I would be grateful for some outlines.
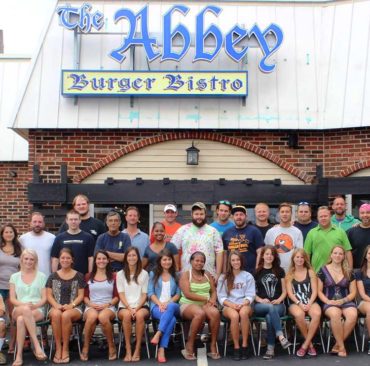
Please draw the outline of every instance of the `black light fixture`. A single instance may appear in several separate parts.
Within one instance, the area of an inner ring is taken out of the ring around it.
[[[186,149],[187,155],[187,165],[198,165],[199,161],[199,152],[201,151],[194,146],[194,142],[192,142],[192,146]]]
[[[299,138],[297,133],[295,132],[290,132],[288,135],[288,147],[294,149],[298,149],[299,147]]]

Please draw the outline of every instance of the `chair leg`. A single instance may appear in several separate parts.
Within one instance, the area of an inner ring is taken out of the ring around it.
[[[356,325],[355,328],[353,330],[354,339],[355,341],[356,351],[359,352],[359,347],[358,343],[356,329]]]
[[[283,327],[284,331],[284,336],[287,340],[288,338],[287,331],[286,322],[285,320],[284,323]],[[290,346],[287,348],[288,351],[289,356],[291,353]]]
[[[297,326],[295,322],[293,326],[294,327],[294,331],[293,344],[293,354],[296,354],[297,333]]]
[[[262,329],[261,323],[258,323],[259,328],[258,329],[258,356],[260,356],[261,345]]]
[[[253,335],[253,326],[251,321],[250,323],[250,334],[251,342],[253,350],[254,356],[258,355],[256,353],[256,348]]]
[[[145,325],[145,329],[144,333],[146,346],[147,354],[148,359],[150,359],[149,341],[149,335],[148,337],[149,329],[148,330],[149,325],[147,324]]]
[[[185,349],[186,344],[185,339],[184,327],[182,321],[180,324],[181,329],[181,333],[183,345],[183,349]]]
[[[323,336],[322,329],[322,325],[320,325],[319,328],[319,333],[321,344],[322,350],[324,354],[326,353],[325,350],[325,346]]]

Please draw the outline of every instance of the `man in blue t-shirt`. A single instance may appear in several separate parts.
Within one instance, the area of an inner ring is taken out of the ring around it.
[[[131,240],[128,234],[124,233],[120,231],[121,217],[119,213],[115,211],[109,211],[106,217],[106,224],[108,228],[107,232],[100,235],[97,240],[95,248],[95,253],[99,250],[103,250],[108,253],[113,271],[117,272],[124,268],[122,263],[125,255],[126,250],[131,246]]]
[[[231,214],[232,206],[230,202],[226,200],[223,200],[219,201],[216,207],[216,211],[217,219],[213,222],[210,225],[216,229],[219,233],[222,236],[224,232],[228,230],[230,228],[234,227],[234,224],[230,219]]]
[[[261,233],[255,226],[248,224],[246,207],[239,205],[233,207],[231,211],[234,220],[235,226],[227,230],[222,236],[225,254],[224,261],[224,270],[226,270],[227,257],[231,250],[237,250],[244,256],[244,267],[243,269],[251,273],[255,272],[256,265],[258,261],[261,249],[265,244]]]

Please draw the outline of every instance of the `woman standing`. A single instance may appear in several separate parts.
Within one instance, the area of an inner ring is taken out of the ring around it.
[[[1,239],[0,248],[0,292],[7,307],[10,321],[10,334],[11,334],[8,353],[13,354],[14,353],[15,339],[15,328],[14,323],[12,320],[13,305],[9,302],[9,282],[11,275],[19,271],[20,257],[22,250],[22,248],[18,239],[18,234],[16,228],[10,223],[3,226],[0,232]]]
[[[148,296],[150,300],[150,305],[152,318],[159,320],[158,329],[151,341],[152,344],[157,345],[159,342],[158,356],[157,358],[158,362],[162,363],[166,362],[165,354],[165,350],[168,346],[170,336],[175,326],[177,317],[179,317],[180,313],[178,302],[180,298],[180,290],[177,283],[175,260],[173,254],[167,249],[165,249],[159,253],[157,260],[157,264],[154,271],[150,273]]]
[[[147,272],[142,269],[142,263],[140,257],[139,250],[135,247],[129,247],[126,252],[123,262],[123,269],[117,273],[117,288],[120,301],[119,305],[118,318],[122,321],[122,325],[125,339],[126,353],[124,360],[126,362],[136,362],[140,361],[141,347],[142,338],[144,334],[145,326],[145,321],[149,316],[148,306],[146,305],[147,299],[148,283],[149,277]],[[131,343],[132,323],[135,322],[136,336],[136,343],[134,352],[132,355]]]
[[[116,306],[118,302],[118,294],[116,288],[115,275],[112,271],[108,253],[102,250],[98,250],[94,256],[93,268],[91,273],[87,277],[84,301],[86,305],[84,316],[85,323],[84,330],[84,344],[81,353],[80,358],[83,362],[88,360],[89,347],[91,339],[96,327],[98,321],[101,324],[103,333],[107,340],[109,351],[108,359],[111,361],[117,358],[116,348],[114,343],[112,322],[116,315]]]
[[[51,307],[49,314],[51,321],[52,328],[56,349],[53,363],[70,363],[69,346],[69,341],[72,330],[73,323],[82,318],[83,308],[84,288],[86,285],[82,274],[73,269],[73,265],[74,257],[72,251],[68,248],[62,248],[59,254],[59,261],[61,269],[51,274],[48,279],[46,284],[47,292],[47,299]]]
[[[285,308],[284,301],[286,297],[285,274],[284,270],[280,266],[280,259],[275,247],[266,244],[262,249],[255,277],[257,294],[255,300],[254,310],[257,317],[265,317],[267,326],[267,350],[263,358],[268,360],[274,358],[275,338],[278,337],[281,345],[286,350],[291,344],[283,335],[280,317],[285,314]]]
[[[361,301],[358,307],[358,309],[362,314],[366,316],[366,324],[369,336],[370,334],[370,245],[368,245],[365,250],[360,269],[360,271],[356,273],[357,286],[360,297],[361,297]],[[368,353],[370,356],[370,337],[368,343]]]
[[[46,277],[44,273],[37,271],[38,257],[35,251],[31,249],[25,249],[20,257],[20,271],[13,274],[10,278],[10,301],[14,307],[12,317],[16,323],[17,339],[17,354],[13,366],[19,366],[23,365],[23,347],[27,330],[34,347],[34,354],[37,360],[44,361],[48,358],[44,353],[37,338],[36,329],[36,322],[44,319],[44,306],[46,302],[46,288],[45,290]]]
[[[336,354],[341,357],[347,357],[347,352],[343,343],[351,333],[357,321],[357,309],[354,301],[356,294],[356,282],[353,274],[348,265],[345,255],[345,249],[338,245],[332,248],[329,261],[327,265],[322,267],[318,274],[318,295],[323,304],[323,309],[324,313],[330,320],[330,326],[334,337],[336,341],[331,353]]]
[[[174,244],[170,242],[165,242],[165,228],[162,222],[154,222],[152,229],[152,234],[154,238],[154,242],[146,247],[142,260],[143,266],[149,273],[154,270],[155,264],[156,266],[158,256],[161,251],[165,249],[169,250],[172,254],[174,258],[175,262],[174,263],[177,270],[179,267],[179,259],[178,250]]]
[[[248,337],[250,325],[249,319],[252,313],[251,306],[255,297],[255,282],[253,276],[249,273],[240,269],[244,268],[243,261],[243,257],[239,251],[231,251],[228,257],[226,274],[221,276],[218,281],[217,291],[219,303],[223,306],[223,315],[230,320],[230,329],[233,341],[234,347],[233,360],[247,359],[247,355]],[[242,346],[240,351],[240,329],[242,336]]]
[[[309,356],[317,356],[317,352],[312,343],[312,340],[320,324],[321,316],[321,310],[316,301],[317,295],[317,277],[310,264],[308,256],[306,252],[302,248],[294,249],[291,259],[291,262],[289,270],[286,276],[286,284],[288,296],[290,301],[289,312],[294,318],[295,322],[304,338],[304,341],[297,353],[297,357],[304,357],[307,352]],[[306,315],[310,316],[310,321],[308,327],[305,319]]]
[[[205,264],[206,258],[203,252],[194,252],[190,258],[191,269],[183,273],[180,280],[181,295],[180,302],[180,312],[183,319],[191,321],[186,347],[182,352],[183,357],[188,360],[196,360],[194,349],[195,338],[204,325],[205,321],[207,320],[211,334],[210,351],[207,355],[214,360],[220,358],[217,348],[217,337],[220,324],[220,314],[216,306],[217,297],[215,285],[213,279],[210,274],[203,269]]]

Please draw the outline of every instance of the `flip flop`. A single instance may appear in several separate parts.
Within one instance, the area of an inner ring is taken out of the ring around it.
[[[198,358],[196,358],[194,353],[189,353],[186,349],[182,349],[181,352],[182,356],[187,360],[195,360]]]
[[[208,351],[207,356],[214,360],[217,360],[221,358],[220,354],[218,352],[214,353],[213,352],[209,352]]]

